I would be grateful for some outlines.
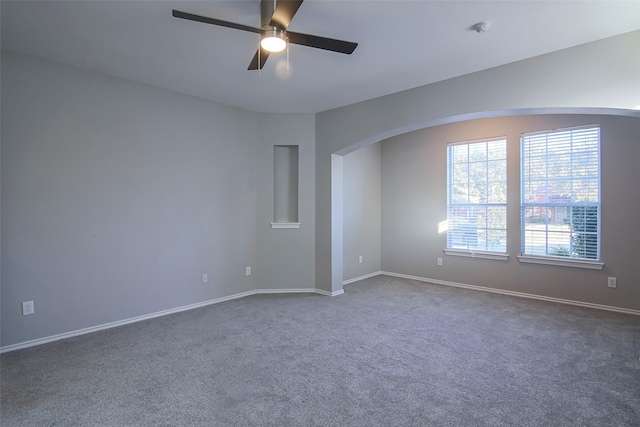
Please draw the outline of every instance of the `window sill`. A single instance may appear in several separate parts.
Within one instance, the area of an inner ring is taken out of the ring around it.
[[[300,228],[301,224],[302,223],[295,223],[291,222],[285,223],[273,223],[272,221],[271,226],[274,229],[296,229]]]
[[[500,260],[504,261],[508,261],[509,255],[505,253],[482,251],[478,251],[459,249],[444,249],[445,254],[455,256],[468,257],[484,259]]]
[[[575,259],[568,259],[552,257],[535,256],[525,255],[521,255],[517,257],[521,263],[529,263],[550,265],[589,269],[602,270],[604,263],[598,261],[594,261]]]

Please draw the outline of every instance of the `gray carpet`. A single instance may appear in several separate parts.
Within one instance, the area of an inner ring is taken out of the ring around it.
[[[1,426],[448,426],[640,426],[640,317],[465,290],[381,276],[345,286],[345,294],[334,298],[308,294],[253,296],[6,354],[1,357]]]

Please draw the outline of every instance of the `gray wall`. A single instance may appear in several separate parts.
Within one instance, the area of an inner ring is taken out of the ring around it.
[[[294,289],[314,287],[315,260],[314,232],[315,212],[315,189],[314,185],[315,165],[315,122],[313,114],[261,114],[258,119],[258,134],[256,162],[258,173],[257,189],[258,193],[257,237],[259,251],[254,270],[260,289]],[[301,224],[300,229],[272,229],[270,223],[273,222],[274,202],[274,172],[273,167],[274,145],[299,145],[298,219]]]
[[[254,289],[256,276],[245,277],[245,265],[255,264],[257,247],[257,115],[186,96],[21,55],[2,52],[2,289],[2,346],[115,321]],[[36,315],[21,317],[21,301],[34,300]],[[209,273],[209,284],[201,284],[201,273]],[[307,206],[303,216],[312,217]],[[271,213],[263,220],[268,224]]]
[[[637,256],[637,245],[640,240],[640,229],[637,225],[637,213],[640,208],[640,193],[637,186],[640,176],[637,161],[640,157],[640,118],[604,116],[559,115],[553,116],[537,115],[476,120],[434,127],[402,135],[382,142],[382,270],[415,276],[633,309],[640,309],[640,267]],[[519,139],[521,133],[592,124],[601,124],[601,194],[602,212],[601,235],[601,257],[605,265],[603,271],[544,265],[520,264],[517,257],[520,253],[520,218]],[[505,135],[507,139],[508,161],[508,200],[507,212],[509,261],[503,261],[447,256],[442,252],[446,245],[446,233],[438,233],[438,223],[446,219],[446,143]],[[607,276],[617,277],[618,289],[607,288]],[[444,258],[442,267],[436,265],[436,257]]]
[[[258,288],[316,288],[336,293],[343,289],[343,158],[339,156],[384,139],[429,126],[472,118],[563,108],[634,108],[640,105],[640,57],[631,54],[640,44],[640,31],[314,115],[260,115],[122,80],[11,53],[2,54],[2,219],[2,284],[1,295],[2,346],[194,303]],[[303,223],[299,230],[270,230],[273,209],[273,144],[300,144],[299,221]],[[20,317],[20,301],[35,300],[36,316]],[[244,266],[254,266],[254,275],[244,276]],[[200,284],[202,272],[209,274],[209,285]],[[640,114],[626,109],[621,114]]]
[[[257,114],[19,54],[2,51],[2,228],[1,346],[9,345],[257,289],[313,289],[315,281],[315,117],[311,114]],[[272,229],[274,206],[273,145],[299,145],[298,213],[300,229]],[[21,317],[21,301],[35,300],[36,315]],[[209,284],[201,284],[203,272],[209,274]],[[252,276],[245,276],[245,266],[252,266]]]
[[[344,280],[348,280],[368,274],[377,272],[381,270],[381,144],[377,143],[343,156],[343,207],[344,211],[343,262],[344,268],[343,272]],[[363,263],[359,264],[359,256],[363,256]]]
[[[631,109],[640,106],[640,56],[635,54],[640,46],[640,30],[618,36],[467,75],[317,114],[316,125],[316,287],[336,292],[342,289],[342,257],[332,257],[333,252],[342,252],[342,241],[332,238],[343,234],[332,229],[343,225],[335,220],[342,212],[332,214],[331,154],[343,155],[367,145],[414,130],[436,125],[470,119],[506,115],[564,111],[573,112],[590,110],[622,109],[610,113],[640,116],[640,111]]]

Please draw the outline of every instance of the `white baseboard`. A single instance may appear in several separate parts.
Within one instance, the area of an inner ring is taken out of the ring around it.
[[[291,289],[259,289],[253,292],[253,294],[273,294],[294,293],[317,293],[315,288],[293,288]]]
[[[86,328],[14,344],[0,348],[0,354],[86,334],[117,327],[145,320],[189,310],[257,294],[309,293],[315,293],[327,296],[336,296],[344,293],[344,290],[331,292],[315,288],[295,288],[293,289],[261,289],[248,291],[166,310]],[[347,280],[342,284],[347,284],[379,275],[385,275],[442,285],[532,299],[610,311],[636,315],[640,315],[640,310],[636,310],[604,305],[531,294],[460,283],[440,280],[383,271],[381,271]]]
[[[27,341],[2,347],[0,347],[0,354],[21,349],[37,346],[51,342],[70,338],[103,330],[117,327],[141,321],[185,311],[240,298],[252,295],[261,294],[307,293],[315,293],[328,296],[335,296],[343,293],[343,289],[334,293],[314,288],[298,288],[296,289],[261,289],[248,291],[214,299],[178,307],[122,320],[107,323],[95,326]]]
[[[296,293],[314,293],[326,296],[336,296],[344,293],[344,290],[341,290],[333,292],[326,291],[321,289],[313,288],[296,288],[292,289],[260,289],[253,292],[256,294],[273,294]]]
[[[539,300],[564,304],[583,307],[622,313],[636,315],[640,315],[640,310],[629,309],[625,308],[604,305],[578,301],[539,295],[512,291],[492,288],[474,285],[460,283],[427,278],[384,271],[380,274],[396,277],[414,280],[436,284],[473,290],[500,294],[512,296]]]
[[[338,291],[331,292],[319,289],[315,289],[315,292],[322,295],[329,296],[335,296],[340,295],[344,293],[344,290],[342,289]]]
[[[377,271],[372,273],[364,275],[354,278],[343,281],[343,286],[347,284],[353,283],[368,278],[376,276],[377,276],[384,273],[380,271]]]

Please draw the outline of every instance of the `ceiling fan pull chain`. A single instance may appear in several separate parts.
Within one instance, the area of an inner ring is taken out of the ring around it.
[[[257,62],[259,78],[261,75],[261,45],[259,40],[258,49],[258,62]]]
[[[286,54],[286,68],[287,74],[288,76],[290,72],[289,63],[289,46],[288,39],[287,37]]]

